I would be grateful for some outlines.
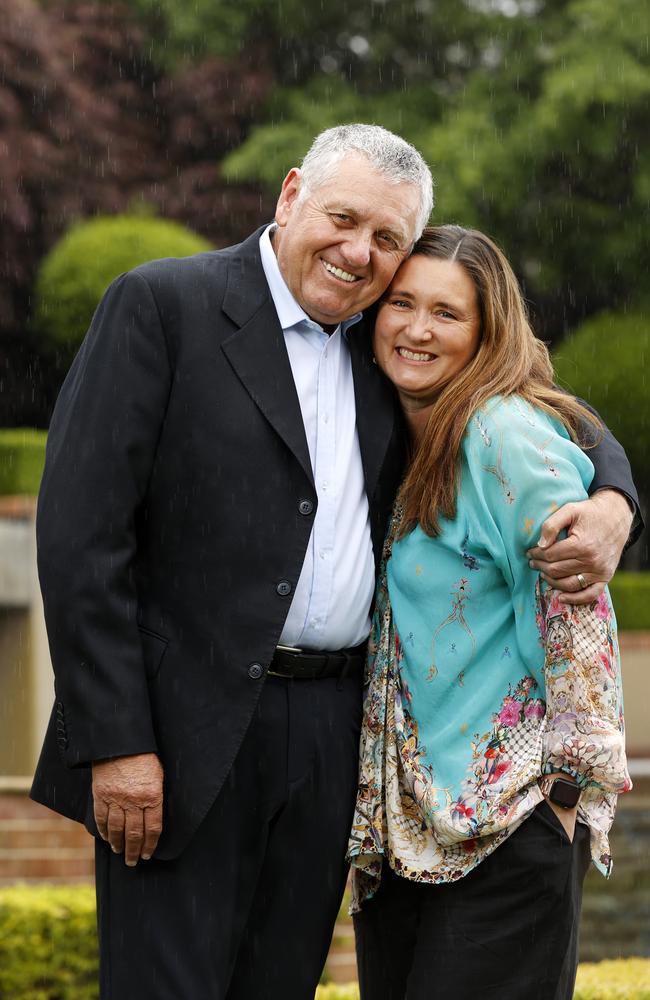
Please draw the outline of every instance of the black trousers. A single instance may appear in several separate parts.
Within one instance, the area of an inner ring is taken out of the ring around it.
[[[577,965],[578,930],[584,877],[589,865],[589,830],[579,823],[572,844],[547,802],[542,802],[519,829],[471,872],[457,882],[435,885],[412,882],[393,873],[385,863],[379,890],[354,919],[361,994],[361,1000],[532,1000],[571,1000]]]
[[[132,870],[100,840],[96,848],[101,1000],[312,1000],[325,961],[346,878],[345,854],[356,793],[361,702],[361,677],[347,678],[341,684],[335,679],[296,681],[268,678],[254,718],[225,787],[186,851],[175,860],[140,862]]]

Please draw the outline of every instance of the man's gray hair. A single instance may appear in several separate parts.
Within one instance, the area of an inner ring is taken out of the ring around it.
[[[302,189],[300,195],[301,199],[329,180],[339,162],[349,153],[359,153],[366,157],[371,165],[395,184],[406,183],[418,186],[420,191],[420,202],[414,238],[418,239],[429,219],[433,206],[433,183],[430,170],[419,152],[409,143],[381,126],[365,124],[348,124],[334,127],[324,131],[317,136],[301,163]]]

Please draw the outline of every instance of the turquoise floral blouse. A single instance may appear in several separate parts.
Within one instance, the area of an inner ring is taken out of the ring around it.
[[[614,612],[607,592],[588,608],[565,606],[529,566],[524,552],[537,542],[543,520],[566,502],[585,499],[594,472],[592,463],[558,421],[514,395],[492,398],[470,421],[463,441],[456,517],[441,521],[440,535],[432,539],[418,527],[396,542],[401,510],[396,508],[384,551],[368,658],[358,797],[348,852],[353,868],[353,911],[377,889],[383,855],[400,875],[419,881],[449,882],[465,875],[519,826],[543,798],[537,783],[543,773],[562,770],[576,778],[582,789],[578,818],[590,827],[592,859],[606,876],[611,868],[608,837],[618,793],[631,788],[625,760],[620,667]]]

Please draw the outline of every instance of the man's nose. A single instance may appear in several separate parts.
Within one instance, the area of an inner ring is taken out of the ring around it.
[[[359,232],[351,235],[341,247],[341,251],[344,258],[349,265],[357,268],[366,266],[370,259],[371,235]]]

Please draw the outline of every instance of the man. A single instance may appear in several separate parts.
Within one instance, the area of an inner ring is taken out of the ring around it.
[[[183,260],[152,262],[116,280],[105,296],[61,393],[53,419],[38,514],[39,562],[58,697],[32,792],[35,798],[98,831],[96,863],[103,1000],[311,999],[327,950],[346,875],[343,861],[355,793],[363,656],[378,556],[404,459],[392,393],[375,368],[360,313],[381,295],[428,218],[433,200],[430,173],[416,150],[375,126],[346,126],[323,133],[282,185],[274,227],[264,227],[239,246]],[[609,491],[564,516],[593,545],[617,519],[616,560],[630,524],[625,497]],[[634,493],[620,448],[609,437],[599,449],[597,485]],[[571,590],[604,578],[613,568],[581,557],[582,546],[564,541]],[[548,563],[557,575],[565,563]]]

